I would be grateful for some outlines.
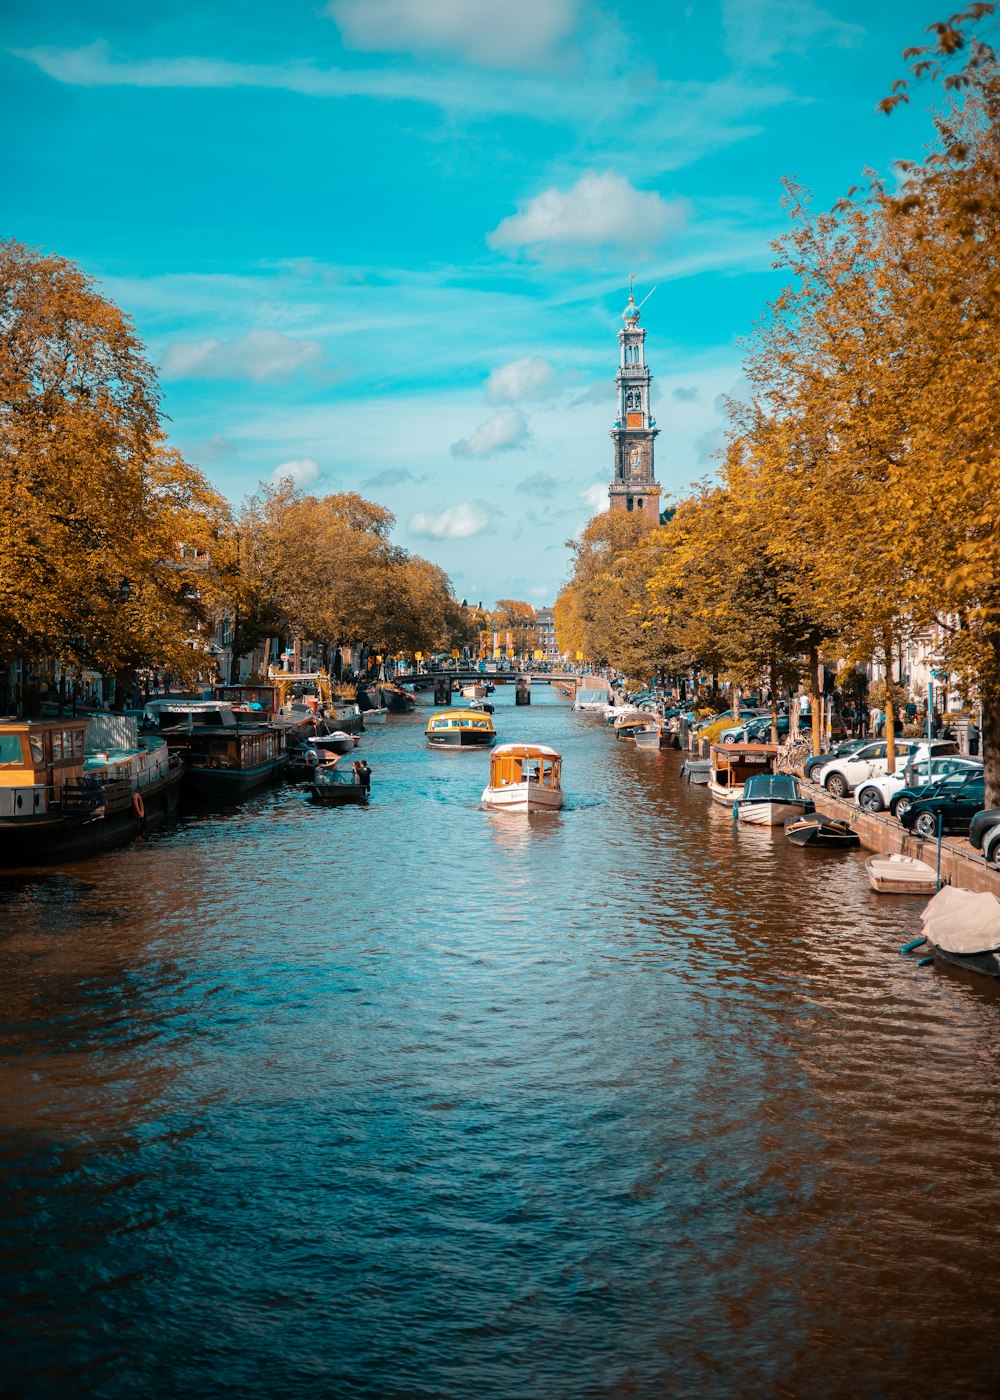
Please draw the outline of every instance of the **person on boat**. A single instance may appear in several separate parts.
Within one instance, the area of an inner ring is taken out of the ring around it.
[[[370,789],[371,779],[371,771],[365,759],[360,761],[354,765],[358,773],[358,779],[366,792]]]
[[[352,781],[356,784],[361,784],[362,780],[360,770],[360,763],[356,760],[352,765]]]

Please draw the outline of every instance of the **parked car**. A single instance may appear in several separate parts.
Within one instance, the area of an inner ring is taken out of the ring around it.
[[[908,805],[921,790],[952,773],[982,771],[982,762],[954,755],[928,758],[908,762],[893,773],[874,776],[859,784],[855,792],[855,801],[860,808],[870,813],[876,813],[888,809],[895,816]]]
[[[814,779],[826,788],[834,797],[845,797],[865,780],[884,773],[887,765],[887,741],[880,740],[871,742],[847,757],[836,759],[820,768]],[[958,753],[957,745],[951,741],[901,740],[894,745],[898,756],[906,755],[917,762],[922,758]]]
[[[872,742],[869,738],[855,738],[846,740],[834,745],[831,749],[818,755],[810,755],[806,760],[804,766],[804,777],[814,780],[818,770],[838,758],[844,758],[854,754]]]
[[[975,849],[981,850],[987,863],[996,865],[1000,859],[1000,808],[988,808],[975,814],[970,825],[968,840]]]
[[[972,820],[983,807],[985,786],[983,773],[962,775],[956,773],[940,781],[934,794],[926,797],[916,798],[899,818],[903,826],[924,838],[934,838],[940,829],[944,833],[968,834]]]

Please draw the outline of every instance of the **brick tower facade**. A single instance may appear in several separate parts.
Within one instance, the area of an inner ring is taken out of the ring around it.
[[[610,434],[615,446],[614,478],[609,489],[610,509],[638,512],[650,526],[658,525],[660,510],[660,486],[655,482],[654,459],[654,441],[659,431],[650,412],[650,392],[651,376],[644,357],[645,328],[639,328],[640,310],[634,300],[634,279],[630,279],[628,304],[623,314],[624,327],[619,331],[620,363],[616,378],[618,393],[617,419]]]

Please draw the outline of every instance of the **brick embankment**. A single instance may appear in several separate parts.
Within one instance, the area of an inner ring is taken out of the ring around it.
[[[919,859],[937,869],[937,841],[924,839],[906,830],[890,814],[865,814],[852,801],[834,798],[819,785],[803,781],[803,789],[813,798],[818,812],[848,821],[860,837],[862,845],[871,851],[885,854],[900,853]],[[977,892],[990,892],[1000,897],[1000,871],[987,866],[981,855],[965,840],[953,837],[942,839],[940,869],[942,880],[957,887]]]

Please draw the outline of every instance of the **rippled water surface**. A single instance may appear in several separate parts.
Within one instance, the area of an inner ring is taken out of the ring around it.
[[[497,691],[500,736],[553,742],[563,751],[569,806],[555,817],[486,813],[478,805],[488,766],[483,754],[427,752],[419,712],[365,736],[374,782],[370,809],[313,809],[296,788],[272,790],[235,810],[197,815],[144,844],[41,875],[0,881],[0,1393],[57,1396],[554,1397],[991,1395],[1000,1393],[999,997],[992,983],[897,955],[922,902],[868,893],[861,855],[803,852],[769,831],[741,830],[677,775],[677,753],[641,754],[540,686],[529,710]]]

